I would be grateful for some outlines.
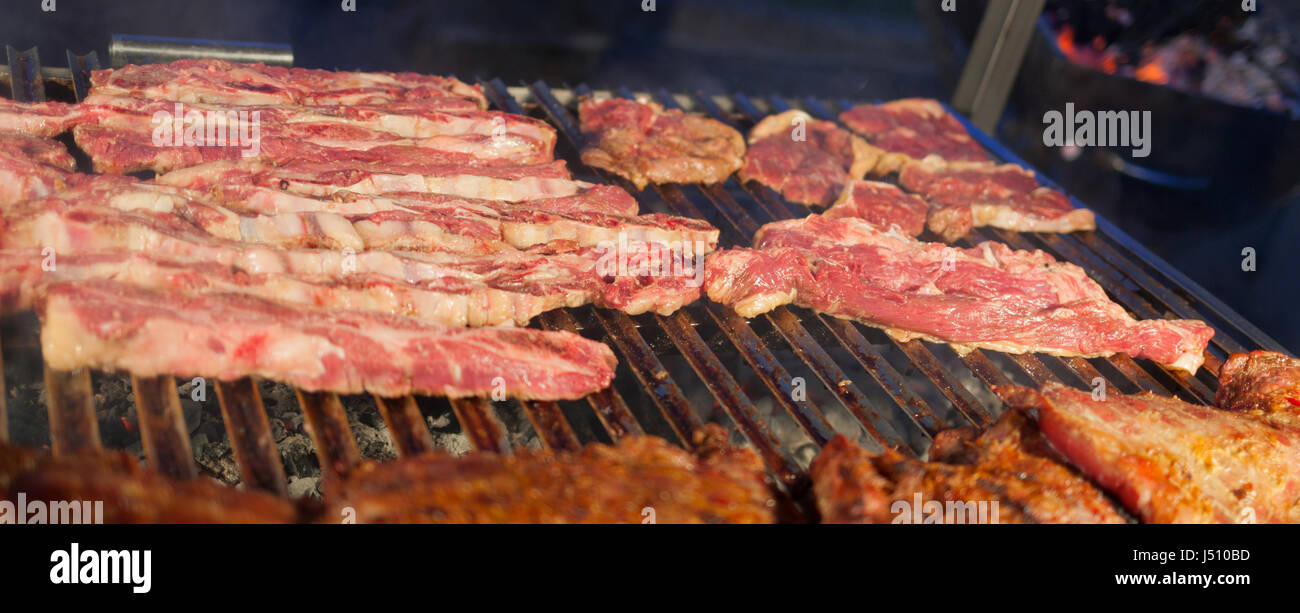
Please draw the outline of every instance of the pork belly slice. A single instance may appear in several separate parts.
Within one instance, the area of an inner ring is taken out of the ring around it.
[[[586,140],[581,156],[584,163],[622,176],[642,190],[649,183],[721,183],[742,166],[746,144],[740,133],[723,123],[704,117],[688,114],[676,109],[666,110],[659,104],[618,98],[600,99],[585,99],[579,106],[580,128]]]
[[[65,132],[82,119],[83,108],[79,105],[53,102],[26,103],[0,98],[0,132],[21,134],[33,137],[50,138]]]
[[[899,182],[903,187],[924,197],[931,205],[926,227],[949,243],[967,234],[974,226],[990,226],[1014,231],[1066,233],[1075,231],[1096,230],[1095,218],[1091,211],[1074,207],[1063,193],[1040,185],[1031,172],[1017,165],[967,162],[947,162],[937,157],[929,157],[919,162],[907,163],[900,173]]]
[[[90,204],[72,205],[56,199],[28,203],[0,219],[0,247],[37,254],[48,247],[59,262],[73,255],[98,255],[108,252],[137,252],[166,258],[213,263],[247,274],[287,274],[325,287],[302,294],[327,305],[358,304],[389,305],[390,312],[428,317],[433,321],[455,325],[496,325],[510,322],[523,323],[544,310],[592,303],[634,315],[651,311],[667,316],[701,296],[703,281],[703,255],[670,251],[669,258],[681,259],[686,271],[652,266],[638,268],[638,259],[630,256],[621,270],[605,251],[558,241],[526,251],[508,249],[488,254],[432,253],[279,249],[219,239],[176,216],[145,207],[127,210]],[[20,280],[7,281],[2,295],[19,295],[11,288]]]
[[[73,130],[79,146],[90,155],[98,172],[125,173],[149,170],[160,173],[214,161],[254,160],[277,165],[299,160],[403,166],[414,160],[442,165],[507,166],[547,163],[552,161],[556,132],[540,120],[493,111],[442,112],[407,103],[408,110],[379,107],[228,107],[139,100],[99,95],[87,98],[83,119]],[[157,120],[158,113],[165,119],[196,116],[203,121],[196,128]]]
[[[885,229],[895,226],[903,232],[911,236],[918,236],[924,231],[929,205],[919,197],[904,192],[892,184],[874,181],[851,181],[845,187],[839,198],[823,215],[829,219],[850,217],[864,220]]]
[[[1214,404],[1225,410],[1252,416],[1300,429],[1300,360],[1280,353],[1265,351],[1255,351],[1247,354],[1233,354],[1222,366],[1219,375],[1219,384]]]
[[[341,105],[376,104],[433,99],[447,99],[460,108],[487,108],[487,102],[478,85],[470,85],[453,78],[411,73],[351,72],[270,66],[260,63],[238,63],[215,59],[185,59],[166,64],[130,65],[118,69],[94,71],[91,76],[92,93],[181,102],[250,105]]]
[[[1135,320],[1076,265],[1057,261],[1041,251],[1017,251],[997,242],[985,242],[967,250],[923,242],[854,218],[827,219],[815,214],[804,219],[773,222],[758,230],[754,249],[723,250],[710,255],[706,272],[706,290],[710,298],[749,318],[788,302],[876,327],[900,341],[915,339],[947,343],[961,354],[977,348],[1016,353],[1039,352],[1065,356],[1097,357],[1123,353],[1194,373],[1200,366],[1213,329],[1198,320]]]
[[[563,161],[528,166],[494,167],[451,166],[414,160],[401,164],[368,164],[333,162],[296,162],[278,166],[262,164],[254,161],[218,161],[170,172],[158,178],[159,183],[202,190],[215,186],[241,183],[269,187],[309,196],[330,197],[341,192],[365,194],[381,194],[393,192],[422,192],[492,200],[521,201],[572,196],[589,188],[592,184],[571,179]]]
[[[764,118],[750,132],[744,166],[738,173],[742,181],[756,181],[775,190],[788,200],[810,205],[829,206],[851,180],[862,179],[878,160],[880,154],[859,137],[841,129],[832,122],[817,120],[800,110],[792,110]]]
[[[852,130],[865,138],[870,145],[884,152],[873,170],[874,174],[883,175],[898,171],[909,162],[918,161],[933,155],[952,161],[989,161],[988,155],[956,118],[947,112],[939,102],[931,99],[909,98],[878,104],[867,104],[856,106],[839,114],[840,120]]]
[[[576,399],[609,386],[616,361],[610,348],[572,333],[516,328],[457,328],[386,313],[316,309],[290,306],[242,294],[157,291],[119,282],[95,280],[50,284],[39,307],[43,358],[52,369],[88,368],[129,372],[141,376],[202,376],[226,381],[250,375],[282,382],[304,390],[396,396],[422,394],[455,397],[488,396],[503,385],[508,397],[544,400]]]
[[[195,523],[283,523],[299,521],[300,511],[294,503],[266,493],[225,486],[205,478],[182,481],[169,479],[153,471],[140,467],[133,457],[121,451],[105,451],[60,457],[0,442],[0,498],[16,504],[20,493],[25,501],[45,501],[49,510],[54,508],[51,503],[73,501],[93,501],[87,516],[86,508],[78,504],[70,517],[89,524],[94,521],[94,508],[100,509],[102,522],[107,524],[138,523],[190,524]],[[26,521],[33,521],[29,513]]]
[[[1103,400],[1093,399],[1093,394],[1050,383],[1038,391],[1026,387],[1000,390],[1010,406],[1037,410],[1040,426],[1048,439],[1069,461],[1117,496],[1127,508],[1149,523],[1300,523],[1300,477],[1294,469],[1300,462],[1300,430],[1254,417],[1191,404],[1163,396],[1107,394]]]
[[[648,516],[644,509],[651,508],[657,523],[773,523],[775,500],[765,481],[762,463],[752,450],[728,446],[725,432],[714,424],[695,431],[696,453],[692,454],[653,436],[629,436],[612,445],[595,443],[575,452],[521,450],[505,456],[480,451],[458,458],[442,453],[364,464],[333,492],[327,488],[326,497],[332,508],[324,514],[325,521],[337,521],[343,507],[352,507],[358,523],[642,523]]]
[[[76,168],[75,162],[65,147],[57,141],[13,132],[0,132],[0,210],[23,201],[47,196],[66,188],[69,183],[78,179],[72,173]]]
[[[1032,421],[1019,411],[1007,411],[991,429],[977,437],[971,429],[948,430],[936,436],[929,463],[909,458],[892,449],[879,454],[868,453],[841,434],[831,441],[814,460],[810,470],[814,492],[823,523],[1125,523],[1102,492],[1063,463]]]

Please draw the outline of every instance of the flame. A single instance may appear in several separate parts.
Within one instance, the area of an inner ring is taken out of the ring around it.
[[[134,429],[130,422],[129,422],[124,415],[120,419],[125,429],[129,432],[133,432]]]

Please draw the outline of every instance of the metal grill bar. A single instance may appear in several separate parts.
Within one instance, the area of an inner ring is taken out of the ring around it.
[[[131,379],[135,394],[137,412],[143,447],[151,467],[162,474],[177,479],[191,479],[197,476],[188,430],[184,421],[175,379],[171,376],[139,377],[132,375]]]
[[[581,449],[581,443],[566,418],[558,403],[547,401],[521,401],[520,404],[531,425],[546,448],[557,451],[575,451]]]
[[[781,448],[781,444],[764,421],[750,399],[742,392],[739,385],[693,328],[694,323],[685,310],[681,310],[669,317],[657,316],[657,321],[713,394],[724,410],[740,428],[774,472],[786,483],[793,483],[801,475],[795,463]]]
[[[85,55],[76,55],[71,50],[67,50],[66,55],[70,71],[74,94],[79,102],[89,95],[91,72],[101,69],[97,51],[92,51]]]
[[[296,396],[304,417],[304,425],[313,442],[319,462],[323,481],[335,481],[347,477],[361,462],[361,456],[347,420],[345,412],[337,394],[296,390]]]
[[[250,378],[242,378],[232,382],[217,382],[216,387],[218,402],[230,441],[231,448],[244,483],[253,488],[287,496],[287,480],[282,461],[276,446],[260,393],[255,382]]]
[[[83,368],[73,371],[60,371],[51,369],[47,366],[44,370],[44,382],[47,392],[47,407],[50,429],[51,446],[55,455],[66,455],[86,451],[99,451],[102,447],[97,420],[95,416],[93,392],[89,371]]]
[[[388,428],[389,434],[400,456],[405,457],[431,452],[435,449],[432,436],[425,422],[414,397],[410,396],[399,398],[385,398],[378,396],[373,396],[379,411]]]
[[[20,102],[43,102],[46,98],[38,51],[36,47],[20,52],[12,46],[5,45],[10,73],[13,98]]]
[[[588,395],[587,400],[601,424],[612,439],[617,440],[629,434],[639,435],[644,434],[644,430],[619,393],[612,386],[598,392]],[[548,330],[559,330],[575,333],[579,331],[571,314],[565,310],[555,310],[541,315],[541,325]]]
[[[489,402],[480,398],[467,398],[465,399],[451,399],[450,404],[461,427],[475,449],[502,454],[510,452],[510,445],[506,429],[495,415],[495,410]]]

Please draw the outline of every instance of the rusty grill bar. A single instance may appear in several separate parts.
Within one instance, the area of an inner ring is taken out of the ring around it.
[[[487,399],[452,399],[446,403],[475,450],[510,453],[511,433],[501,415],[522,415],[543,446],[555,450],[577,450],[585,443],[651,432],[662,433],[690,450],[694,429],[712,420],[726,423],[763,458],[778,483],[796,499],[807,487],[808,444],[815,450],[841,431],[863,442],[919,456],[937,431],[960,425],[988,426],[1000,408],[991,386],[1056,381],[1085,389],[1100,382],[1124,394],[1145,391],[1209,403],[1217,386],[1217,368],[1230,352],[1281,347],[1222,303],[1101,218],[1098,231],[1065,235],[1018,233],[981,227],[961,244],[994,239],[1017,249],[1039,249],[1084,268],[1118,303],[1140,318],[1177,317],[1203,319],[1217,330],[1206,356],[1206,367],[1194,376],[1122,355],[1089,359],[974,351],[961,356],[945,345],[897,341],[870,327],[795,307],[783,307],[749,321],[704,298],[670,316],[633,316],[589,306],[544,313],[535,326],[577,332],[612,345],[621,360],[614,385],[579,402],[491,401]],[[787,202],[768,188],[731,179],[725,185],[662,185],[638,194],[643,209],[705,219],[721,229],[720,247],[746,246],[762,223],[810,215],[810,208]],[[216,392],[230,444],[244,482],[252,487],[286,496],[286,477],[254,379],[216,383]],[[176,478],[192,478],[196,471],[173,377],[132,378],[145,452],[154,468]],[[512,88],[494,79],[481,84],[497,109],[546,119],[565,135],[557,150],[577,174],[634,190],[625,180],[581,166],[577,154],[582,142],[574,114],[577,97],[592,94],[585,86],[555,92],[543,81]],[[89,373],[45,370],[52,447],[59,454],[100,448]],[[345,477],[363,460],[337,394],[299,392],[297,399],[326,481]],[[794,107],[781,98],[674,96],[662,90],[650,97],[668,107],[702,112],[744,132],[765,115]],[[400,456],[431,453],[435,447],[417,398],[374,398]],[[39,60],[33,52],[8,51],[14,98],[30,101],[41,97]],[[97,55],[68,53],[70,84],[78,99],[85,96],[88,71],[98,68]],[[797,105],[816,117],[836,121],[836,111],[852,104],[805,99]],[[1004,161],[1024,163],[963,119],[979,142]],[[0,389],[0,440],[7,436],[4,396]],[[613,94],[634,97],[624,88]]]

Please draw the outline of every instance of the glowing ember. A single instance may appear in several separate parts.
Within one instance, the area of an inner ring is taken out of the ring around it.
[[[1143,64],[1135,71],[1134,76],[1138,79],[1144,81],[1163,85],[1169,83],[1169,75],[1158,62],[1152,61]]]

